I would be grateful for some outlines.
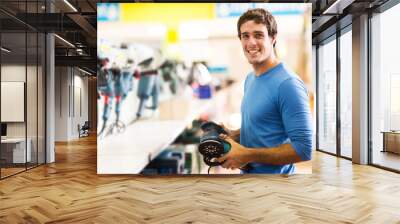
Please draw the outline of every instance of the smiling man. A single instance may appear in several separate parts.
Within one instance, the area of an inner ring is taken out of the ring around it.
[[[242,121],[240,130],[227,130],[228,136],[220,136],[232,144],[230,152],[217,160],[223,163],[222,167],[233,169],[242,168],[243,173],[291,174],[295,171],[293,163],[310,160],[312,151],[312,125],[308,94],[304,84],[296,74],[291,71],[276,57],[274,50],[277,39],[277,25],[273,16],[267,11],[263,9],[252,9],[244,13],[239,19],[237,24],[238,34],[245,55],[248,61],[253,66],[253,71],[245,78],[244,95],[241,107]],[[233,140],[240,135],[239,143]]]

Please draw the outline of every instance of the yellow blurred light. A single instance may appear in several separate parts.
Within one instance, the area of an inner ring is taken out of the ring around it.
[[[143,22],[147,21],[156,22],[161,22],[170,26],[176,26],[182,21],[192,20],[213,19],[216,17],[215,12],[215,3],[165,3],[161,4],[157,3],[137,3],[133,4],[125,3],[121,3],[121,20],[124,22]]]
[[[169,30],[168,28],[167,37],[167,43],[169,44],[173,44],[178,42],[178,31],[176,29],[172,28],[170,28]]]

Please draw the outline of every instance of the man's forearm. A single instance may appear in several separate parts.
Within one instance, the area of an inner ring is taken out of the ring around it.
[[[302,161],[300,157],[293,148],[291,144],[283,144],[278,147],[266,148],[247,148],[246,152],[244,156],[246,162],[253,162],[270,164],[275,165],[282,165],[294,163]]]

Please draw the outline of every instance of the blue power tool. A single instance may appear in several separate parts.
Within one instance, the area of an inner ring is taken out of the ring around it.
[[[204,133],[200,140],[200,143],[198,147],[199,152],[203,155],[203,159],[205,163],[209,166],[218,166],[223,164],[215,160],[218,158],[229,152],[231,148],[231,144],[224,140],[219,137],[220,134],[228,134],[222,127],[217,124],[213,122],[206,122],[201,125],[201,128]]]

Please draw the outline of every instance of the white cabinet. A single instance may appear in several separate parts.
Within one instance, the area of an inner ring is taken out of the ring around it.
[[[27,149],[25,152],[25,138],[8,138],[6,139],[2,139],[1,141],[2,147],[7,147],[7,149],[12,149],[12,163],[20,163],[31,162],[31,156],[32,158],[31,150],[32,142],[30,138],[27,139]]]

